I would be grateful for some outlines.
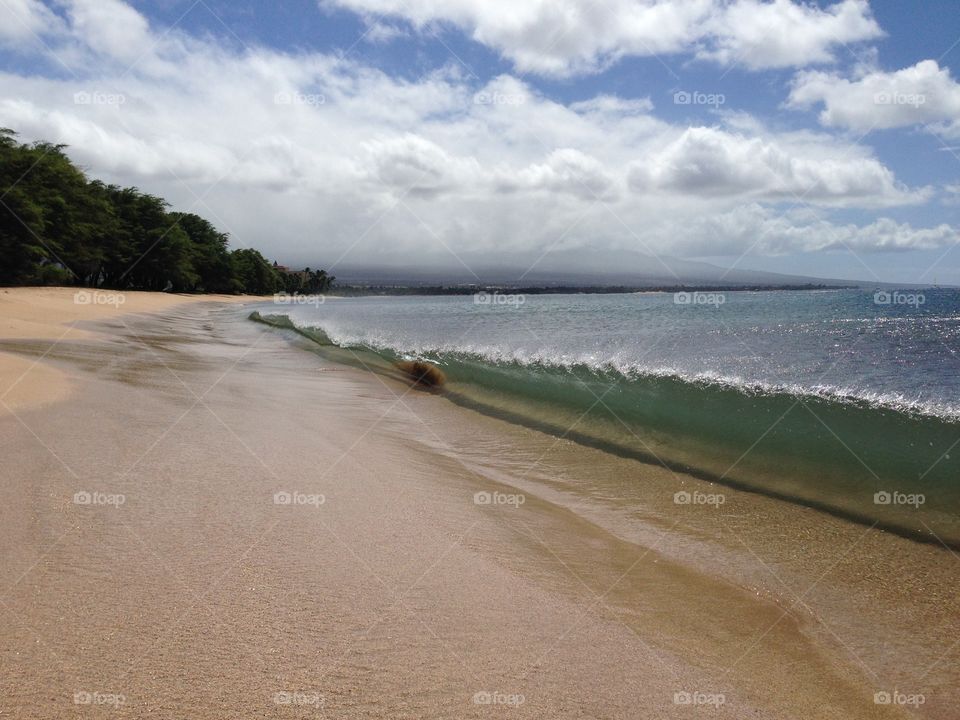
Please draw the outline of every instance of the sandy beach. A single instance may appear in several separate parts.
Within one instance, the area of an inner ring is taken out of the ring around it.
[[[676,488],[711,490],[701,481],[465,410],[404,381],[333,363],[300,337],[247,321],[255,299],[128,293],[121,304],[100,299],[76,305],[72,289],[27,289],[0,291],[0,444],[3,459],[0,511],[0,717],[326,718],[957,718],[960,699],[957,661],[959,558],[943,547],[913,542],[763,497],[729,490],[722,513],[671,505]],[[883,693],[917,700],[884,704]]]
[[[52,349],[62,341],[91,340],[102,337],[99,333],[77,327],[80,322],[115,319],[130,313],[160,312],[176,306],[198,301],[237,302],[237,296],[212,295],[208,296],[170,294],[166,293],[97,291],[67,288],[5,288],[0,291],[0,340],[32,339],[53,341],[47,345]],[[0,413],[16,408],[24,409],[63,399],[69,395],[69,380],[66,374],[38,361],[0,351],[0,396],[4,400]]]

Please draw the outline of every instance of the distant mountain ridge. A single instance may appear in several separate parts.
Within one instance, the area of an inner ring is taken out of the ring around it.
[[[489,254],[463,253],[455,266],[387,264],[377,266],[342,264],[336,267],[339,285],[424,286],[485,285],[511,287],[545,287],[568,286],[584,287],[623,286],[631,288],[689,286],[774,286],[823,285],[834,287],[907,287],[899,284],[851,279],[825,278],[721,267],[709,263],[664,256],[655,257],[631,251],[599,252],[584,250],[560,250],[547,253],[516,253],[492,258]]]

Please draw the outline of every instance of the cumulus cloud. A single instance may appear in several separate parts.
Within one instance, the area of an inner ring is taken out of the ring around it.
[[[727,65],[737,62],[750,69],[793,67],[833,61],[837,47],[882,36],[881,30],[873,18],[867,0],[842,0],[822,9],[814,5],[785,0],[554,0],[550,2],[512,2],[508,0],[373,0],[321,0],[324,5],[349,9],[369,17],[387,16],[402,19],[421,29],[447,24],[467,32],[476,41],[497,50],[520,70],[558,76],[597,71],[625,56],[663,56],[685,53]]]
[[[537,163],[518,169],[505,169],[498,172],[497,187],[503,191],[544,191],[550,193],[560,193],[573,195],[587,201],[614,200],[618,197],[617,180],[610,171],[594,158],[578,150],[571,148],[563,148],[553,152],[541,163]]]
[[[775,206],[795,203],[795,194],[826,212],[911,204],[925,198],[928,190],[904,188],[867,147],[842,144],[824,133],[778,132],[744,113],[719,116],[717,127],[688,127],[658,120],[649,99],[601,95],[568,105],[546,97],[518,78],[503,74],[481,86],[451,65],[414,80],[402,79],[355,61],[315,52],[286,53],[264,48],[230,49],[175,29],[165,32],[153,28],[127,5],[116,23],[138,40],[135,46],[108,30],[89,28],[98,10],[90,0],[69,0],[63,26],[46,32],[47,43],[72,66],[72,73],[0,73],[0,125],[20,130],[24,138],[68,143],[70,154],[95,176],[168,197],[177,209],[197,212],[232,234],[236,246],[256,246],[288,262],[426,262],[429,256],[455,264],[454,255],[544,251],[554,247],[630,249],[646,252],[742,253],[767,228],[761,248],[768,252],[825,247],[832,231],[858,247],[924,247],[952,241],[950,228],[917,229],[897,224],[821,225],[791,216],[779,219]]]
[[[787,0],[739,0],[730,4],[714,18],[712,25],[714,36],[712,46],[699,54],[725,65],[738,63],[755,70],[767,68],[801,67],[813,64],[833,62],[837,46],[878,38],[883,34],[872,15],[867,0],[845,0],[822,9],[813,4],[800,4]]]
[[[800,144],[794,138],[772,139],[749,137],[715,128],[693,127],[686,130],[675,140],[632,167],[629,178],[631,186],[639,192],[662,191],[713,197],[739,197],[830,204],[855,203],[866,206],[893,205],[924,201],[930,196],[927,190],[912,191],[897,185],[892,172],[874,158],[865,156],[856,149],[836,147],[836,153],[827,153],[829,142],[823,142],[819,148],[811,148],[809,143]]]
[[[371,178],[401,192],[430,196],[453,192],[475,184],[482,172],[476,158],[455,158],[436,144],[415,134],[406,134],[400,137],[376,139],[364,144],[368,157]]]
[[[826,126],[846,128],[860,132],[878,129],[918,126],[928,126],[933,130],[960,137],[960,85],[951,77],[949,69],[940,67],[936,60],[925,60],[913,66],[893,72],[866,71],[852,81],[836,74],[820,72],[806,72],[799,74],[794,83],[788,102],[793,108],[807,108],[822,105],[823,109],[819,115],[820,122]]]
[[[960,232],[945,223],[929,228],[919,228],[884,217],[867,224],[836,223],[806,210],[782,214],[758,204],[747,204],[726,212],[696,217],[684,223],[677,248],[690,255],[736,254],[749,247],[753,253],[764,255],[779,255],[800,252],[847,251],[862,253],[935,249],[960,243]],[[676,223],[666,221],[650,230],[654,238],[677,231]]]

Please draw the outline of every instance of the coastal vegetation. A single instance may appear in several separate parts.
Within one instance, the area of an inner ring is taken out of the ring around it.
[[[269,260],[253,248],[229,249],[229,236],[197,214],[171,211],[167,201],[132,187],[121,187],[92,179],[65,154],[65,146],[45,142],[21,143],[13,130],[0,129],[0,285],[67,285],[116,289],[209,293],[325,293],[335,280],[323,270],[292,271]]]

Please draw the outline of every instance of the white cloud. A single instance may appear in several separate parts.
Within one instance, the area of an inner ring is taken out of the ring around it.
[[[0,5],[0,42],[8,41],[26,41],[61,29],[61,20],[39,0],[4,0]]]
[[[757,0],[736,0],[714,19],[715,46],[700,53],[702,57],[710,58],[724,65],[739,63],[751,69],[798,67],[833,61],[835,49],[839,46],[879,37],[883,34],[872,16],[867,0],[846,0],[821,9],[812,4],[800,4],[787,0],[775,0],[768,2]]]
[[[926,60],[896,72],[866,71],[854,80],[849,80],[838,75],[820,72],[802,72],[795,80],[788,102],[794,108],[807,108],[822,104],[823,108],[819,116],[820,122],[826,126],[847,128],[859,132],[866,132],[870,130],[917,126],[928,126],[937,131],[960,137],[960,85],[951,76],[948,68],[940,68],[935,60]]]
[[[364,144],[369,163],[368,168],[370,178],[403,194],[409,193],[430,196],[453,192],[476,183],[482,172],[476,158],[456,158],[434,143],[414,134],[407,134],[400,137],[390,137],[374,140]]]
[[[649,98],[625,99],[608,95],[598,95],[591,99],[573,103],[570,106],[574,111],[595,116],[612,115],[620,116],[629,115],[642,115],[651,111],[654,107],[652,102]]]
[[[496,184],[498,189],[505,192],[524,191],[544,191],[548,193],[570,194],[589,202],[601,200],[608,201],[614,200],[619,196],[617,179],[596,159],[578,150],[571,148],[564,148],[553,151],[542,163],[536,163],[520,169],[505,169],[500,171]]]
[[[363,36],[364,41],[372,43],[387,43],[399,37],[403,37],[407,34],[404,29],[392,24],[374,21],[368,25],[368,27]]]
[[[899,223],[889,218],[880,218],[870,223],[859,225],[853,223],[837,224],[808,211],[782,214],[756,204],[748,204],[727,212],[691,218],[679,229],[675,223],[668,221],[651,229],[653,237],[680,232],[679,249],[690,256],[704,256],[741,253],[748,249],[755,255],[781,255],[800,252],[851,251],[865,255],[878,251],[893,252],[912,250],[926,250],[954,245],[960,242],[960,232],[945,223],[931,228],[916,228],[908,223]]]
[[[68,16],[74,32],[83,38],[85,42],[92,50],[116,60],[131,63],[135,62],[140,56],[149,52],[154,41],[150,35],[147,21],[134,9],[120,0],[70,0],[66,3]]]
[[[943,187],[943,192],[941,198],[941,204],[949,206],[956,206],[960,205],[960,184],[948,184]]]
[[[861,149],[837,146],[830,153],[830,141],[821,138],[818,148],[789,137],[776,139],[749,137],[715,128],[691,127],[683,132],[677,139],[635,164],[630,171],[630,184],[638,192],[662,191],[710,197],[737,197],[825,204],[847,204],[851,202],[864,206],[894,205],[926,201],[930,191],[911,191],[897,184],[892,172],[875,159],[864,155]]]
[[[567,106],[542,96],[521,80],[505,74],[480,88],[452,66],[410,82],[358,63],[318,53],[284,53],[266,49],[230,50],[179,31],[157,32],[129,7],[118,23],[140,39],[136,48],[77,19],[91,8],[75,1],[70,27],[49,39],[55,50],[73,63],[77,76],[0,73],[0,124],[20,131],[24,138],[67,142],[72,156],[95,176],[167,197],[177,209],[196,211],[233,235],[235,245],[259,247],[280,260],[316,262],[419,262],[431,257],[455,263],[450,253],[532,252],[554,247],[616,248],[667,253],[709,249],[742,253],[764,228],[774,228],[765,252],[822,247],[829,230],[846,234],[859,248],[925,246],[950,241],[950,228],[916,229],[903,225],[820,226],[791,215],[782,219],[763,203],[792,204],[794,192],[817,207],[859,209],[915,203],[928,191],[905,189],[866,147],[843,145],[824,133],[777,133],[744,113],[722,115],[716,128],[671,125],[651,115],[651,101],[603,95]],[[74,102],[78,92],[123,102]],[[126,72],[135,49],[143,53]]]
[[[840,46],[880,37],[882,33],[872,16],[867,0],[843,0],[821,9],[814,5],[786,0],[560,0],[545,2],[518,2],[506,0],[320,0],[326,6],[346,8],[370,17],[399,17],[422,29],[449,24],[469,34],[474,40],[498,51],[521,71],[558,76],[597,71],[625,56],[667,56],[686,53],[727,65],[737,62],[750,69],[797,67],[833,61],[835,52]]]

